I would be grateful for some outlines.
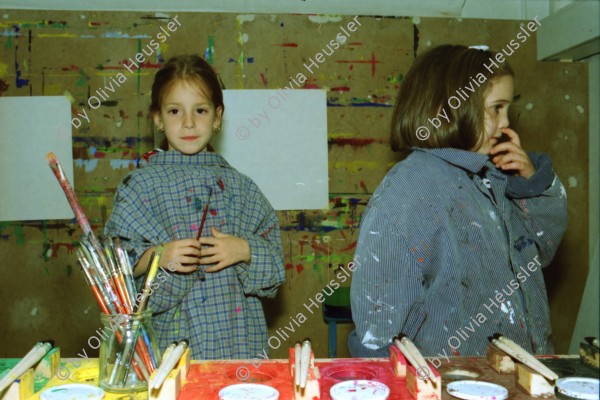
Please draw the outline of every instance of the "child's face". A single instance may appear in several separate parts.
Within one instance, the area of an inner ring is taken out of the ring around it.
[[[222,107],[215,109],[211,101],[197,85],[188,81],[177,80],[163,99],[160,112],[153,115],[155,124],[159,130],[164,130],[169,146],[169,150],[175,150],[187,155],[191,155],[205,150],[214,130],[218,130],[221,124]]]
[[[479,148],[475,150],[478,153],[488,155],[491,149],[502,135],[501,129],[509,127],[508,111],[514,96],[514,86],[513,77],[506,75],[492,80],[492,84],[490,89],[484,100],[484,106],[485,110],[484,123],[483,142]]]

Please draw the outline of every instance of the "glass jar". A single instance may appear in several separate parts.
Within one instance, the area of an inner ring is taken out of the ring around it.
[[[138,314],[101,314],[101,318],[104,328],[103,340],[100,347],[99,364],[99,376],[100,386],[109,392],[122,393],[130,393],[147,390],[149,378],[152,373],[158,366],[160,362],[160,354],[154,331],[151,324],[152,313],[149,309]]]

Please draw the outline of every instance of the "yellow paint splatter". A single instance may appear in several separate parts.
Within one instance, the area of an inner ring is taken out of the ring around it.
[[[75,103],[76,100],[75,99],[68,90],[64,90],[63,93],[63,95],[67,98],[70,103],[71,104]]]
[[[379,164],[375,162],[365,161],[354,161],[350,162],[340,161],[335,163],[335,168],[338,169],[344,168],[353,173],[357,173],[363,169],[374,169],[378,168]]]
[[[42,33],[35,35],[40,38],[78,38],[78,35],[70,33],[49,34],[40,34]]]

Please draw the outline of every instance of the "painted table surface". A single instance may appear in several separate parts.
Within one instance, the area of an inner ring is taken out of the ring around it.
[[[218,399],[218,391],[226,386],[244,382],[265,384],[275,388],[280,392],[280,400],[292,400],[292,382],[288,360],[269,360],[264,362],[239,360],[225,361],[193,361],[187,379],[177,400]],[[334,384],[343,380],[358,379],[371,379],[384,383],[390,387],[391,393],[389,400],[412,399],[406,389],[404,380],[393,376],[391,365],[388,359],[343,359],[316,359],[315,363],[321,376],[321,400],[330,400],[329,390]],[[454,380],[475,379],[496,383],[507,388],[511,399],[526,399],[531,398],[516,387],[514,374],[502,375],[497,373],[490,368],[485,358],[477,357],[456,357],[445,363],[439,368],[443,381],[442,399],[455,399],[446,393],[446,384]],[[46,387],[72,383],[98,384],[98,359],[91,359],[75,368],[73,362],[79,363],[80,359],[62,359],[61,365],[70,369],[70,375],[62,380],[56,377],[50,380]],[[599,378],[598,372],[580,363],[579,356],[551,356],[542,358],[542,362],[556,372],[560,377],[575,376]],[[106,400],[121,399],[143,400],[148,398],[144,391],[133,395],[106,394]],[[0,375],[14,364],[11,359],[0,359]],[[40,392],[29,399],[38,400]]]

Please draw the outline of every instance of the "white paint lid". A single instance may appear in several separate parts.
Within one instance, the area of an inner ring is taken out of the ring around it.
[[[245,383],[243,384],[237,384],[225,387],[219,391],[219,400],[277,400],[279,397],[279,392],[275,389],[269,386],[261,384]]]
[[[463,380],[451,382],[447,386],[447,391],[450,395],[461,399],[476,400],[502,400],[508,398],[508,390],[502,386],[488,382],[473,380]]]
[[[98,400],[104,398],[104,390],[96,386],[85,384],[69,384],[65,385],[62,385],[49,388],[43,391],[40,395],[40,400],[78,400],[82,399],[89,400]]]
[[[380,382],[368,380],[351,380],[338,383],[331,387],[330,394],[332,400],[386,400],[390,394],[390,390],[388,386]]]
[[[576,377],[559,378],[556,382],[556,387],[559,393],[573,398],[595,400],[600,399],[600,392],[599,379]]]

